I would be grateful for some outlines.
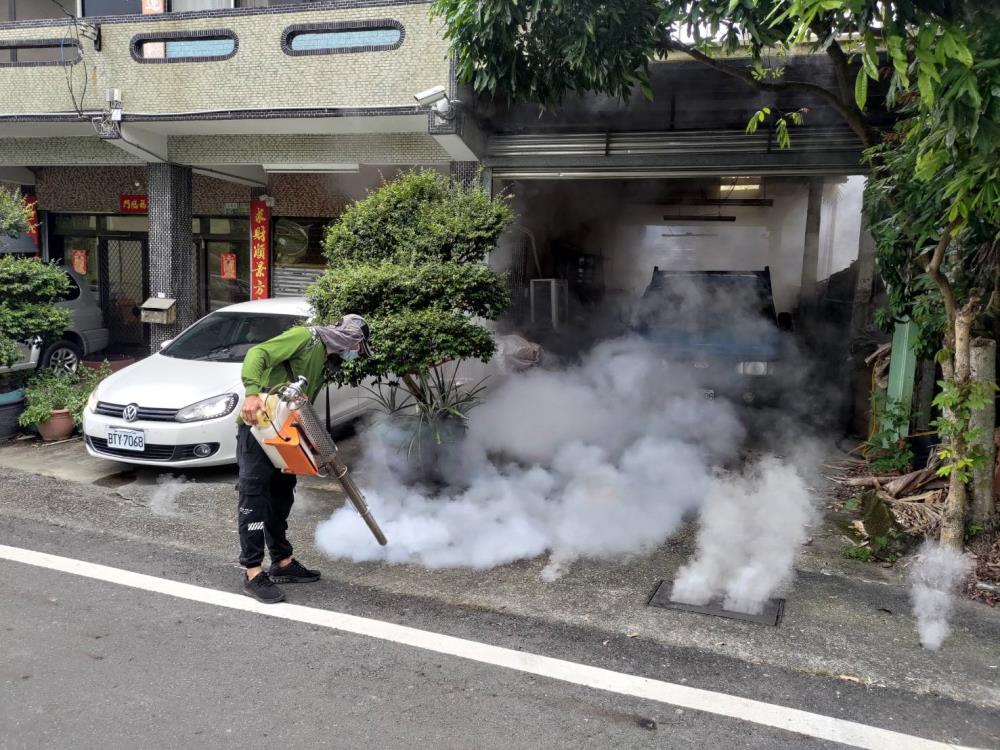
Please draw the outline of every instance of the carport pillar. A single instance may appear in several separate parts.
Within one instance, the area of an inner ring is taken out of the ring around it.
[[[151,352],[158,351],[162,342],[172,338],[184,328],[194,322],[197,316],[197,286],[196,261],[192,233],[192,173],[190,168],[163,163],[149,163],[147,169],[149,227],[149,294],[153,297],[160,296],[176,299],[176,321],[171,324],[149,324],[149,344]]]
[[[481,164],[477,161],[454,161],[450,163],[449,171],[452,180],[461,184],[467,188],[472,188],[480,186],[480,174]]]
[[[800,305],[804,308],[811,308],[816,300],[816,291],[818,270],[821,215],[824,181],[820,178],[809,179],[808,188],[808,196],[804,244],[804,250],[800,292]]]

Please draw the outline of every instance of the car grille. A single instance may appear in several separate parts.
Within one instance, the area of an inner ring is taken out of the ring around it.
[[[109,448],[105,439],[87,436],[87,440],[94,451],[102,454],[125,458],[133,458],[154,461],[176,461],[189,460],[197,458],[206,458],[218,452],[219,443],[207,443],[211,449],[209,456],[195,456],[194,449],[196,444],[184,445],[160,445],[146,444],[144,451],[133,451],[116,448]]]
[[[139,406],[138,409],[138,414],[135,421],[174,421],[179,409],[171,409],[144,407]],[[126,407],[126,405],[115,404],[107,402],[99,401],[95,409],[95,413],[119,418],[123,418],[123,411]]]

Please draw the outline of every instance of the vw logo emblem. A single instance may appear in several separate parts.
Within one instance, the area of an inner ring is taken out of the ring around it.
[[[134,422],[138,417],[138,406],[135,404],[129,404],[123,409],[122,416],[127,422]]]

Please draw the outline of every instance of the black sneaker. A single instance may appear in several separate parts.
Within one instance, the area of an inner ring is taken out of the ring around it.
[[[272,580],[265,571],[262,571],[252,579],[248,580],[244,573],[243,587],[246,593],[263,603],[278,603],[285,600],[285,596],[281,590]]]
[[[305,567],[293,558],[291,562],[285,566],[281,566],[277,563],[272,564],[269,571],[270,578],[275,582],[282,583],[299,583],[314,582],[319,580],[321,575],[319,570],[311,570]]]

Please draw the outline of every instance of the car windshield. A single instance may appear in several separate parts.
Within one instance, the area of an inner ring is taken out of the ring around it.
[[[765,321],[773,324],[775,316],[772,300],[764,282],[753,274],[665,274],[655,278],[644,294],[639,313],[639,325],[645,329],[671,328],[676,330],[710,332],[732,330],[734,326],[751,325]]]
[[[183,359],[213,361],[234,363],[242,361],[250,348],[275,336],[302,322],[303,318],[291,315],[225,312],[216,312],[200,320],[161,351],[163,355]]]

